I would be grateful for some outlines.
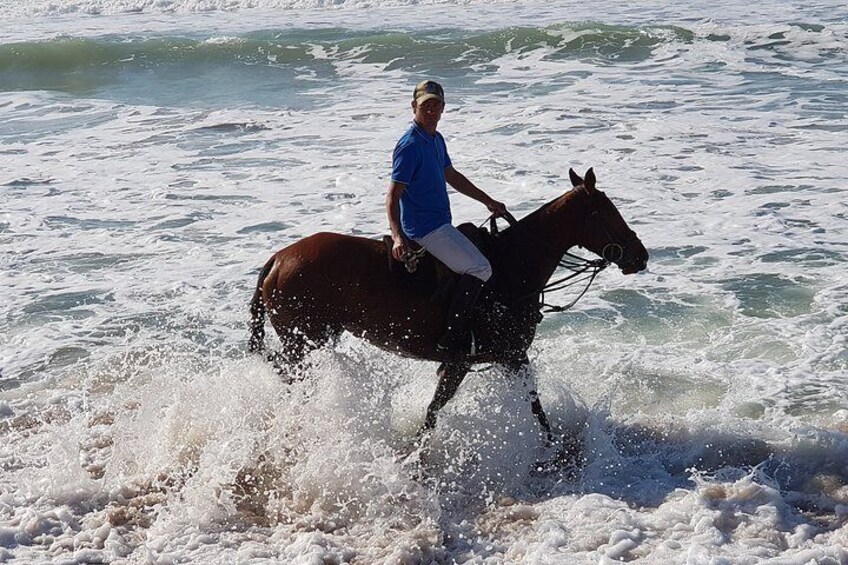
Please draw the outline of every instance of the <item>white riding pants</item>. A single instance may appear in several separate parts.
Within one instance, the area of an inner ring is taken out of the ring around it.
[[[490,263],[474,244],[456,228],[450,224],[445,224],[422,237],[414,240],[431,254],[441,261],[453,271],[459,274],[469,274],[485,282],[492,276],[492,268]]]

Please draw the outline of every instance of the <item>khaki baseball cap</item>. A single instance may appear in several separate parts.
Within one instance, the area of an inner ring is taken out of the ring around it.
[[[413,96],[413,100],[417,105],[429,99],[437,99],[443,103],[445,103],[443,87],[438,83],[431,80],[426,80],[419,83],[415,88]]]

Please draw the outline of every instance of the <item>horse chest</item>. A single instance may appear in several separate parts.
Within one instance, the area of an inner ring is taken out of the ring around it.
[[[492,353],[526,351],[534,339],[537,324],[541,320],[538,309],[534,303],[521,307],[511,306],[495,301],[486,306],[478,320],[477,331],[484,349]]]

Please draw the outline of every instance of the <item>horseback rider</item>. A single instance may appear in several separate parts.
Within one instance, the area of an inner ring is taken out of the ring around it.
[[[506,213],[505,205],[486,194],[452,166],[443,136],[436,130],[445,106],[443,86],[426,79],[415,87],[411,105],[415,120],[397,143],[393,155],[393,170],[386,200],[386,206],[393,243],[392,254],[395,259],[402,261],[405,255],[413,251],[410,240],[414,241],[460,276],[448,310],[446,330],[437,343],[437,349],[453,355],[467,350],[471,316],[484,284],[492,276],[492,267],[486,258],[469,239],[453,226],[446,183],[459,192],[484,204],[493,215],[500,216]]]

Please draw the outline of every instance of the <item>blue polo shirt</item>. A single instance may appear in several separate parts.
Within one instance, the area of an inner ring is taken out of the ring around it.
[[[400,198],[400,213],[401,227],[407,236],[414,239],[420,238],[443,225],[452,222],[444,170],[452,165],[442,135],[437,132],[433,137],[414,122],[398,142],[393,153],[392,181],[407,185]]]

